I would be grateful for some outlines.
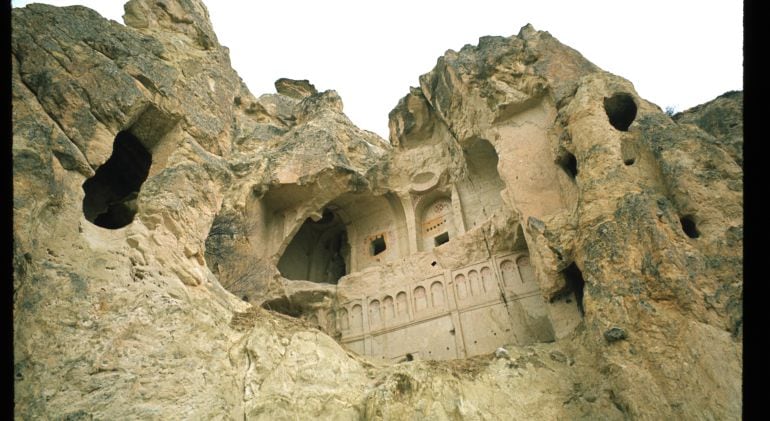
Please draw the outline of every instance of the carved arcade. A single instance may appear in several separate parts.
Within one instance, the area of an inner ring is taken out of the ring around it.
[[[445,270],[443,274],[387,291],[380,291],[373,285],[370,292],[357,299],[348,301],[337,307],[335,320],[325,315],[341,334],[340,342],[346,347],[359,353],[391,360],[405,359],[407,354],[420,358],[433,359],[459,358],[493,351],[503,343],[527,344],[534,341],[553,340],[553,331],[547,321],[547,313],[525,251],[500,256],[456,270]]]
[[[428,275],[416,282],[391,278],[384,284],[375,276],[362,275],[374,267],[385,264],[396,265],[420,252],[429,252],[465,235],[467,227],[471,229],[485,223],[504,206],[501,193],[505,186],[496,170],[497,156],[490,142],[478,140],[465,151],[469,177],[450,184],[420,185],[408,195],[389,193],[379,196],[347,193],[329,202],[320,211],[323,218],[307,218],[283,252],[277,268],[289,279],[336,283],[340,278],[356,280],[338,287],[358,294],[355,299],[329,306],[313,307],[302,316],[311,323],[336,336],[342,345],[357,353],[395,361],[411,358],[432,359],[452,359],[488,353],[505,344],[523,344],[555,340],[554,326],[549,314],[549,306],[541,296],[526,246],[521,244],[515,250],[498,252],[490,258],[465,267],[436,270],[434,262]],[[437,180],[441,178],[425,171],[419,178]],[[294,208],[288,208],[283,220],[294,215]],[[276,195],[276,200],[288,201],[287,196]]]

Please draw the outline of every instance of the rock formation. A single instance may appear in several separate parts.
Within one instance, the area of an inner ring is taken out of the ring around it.
[[[742,407],[742,94],[735,91],[672,118],[637,95],[631,83],[597,67],[547,33],[525,25],[516,37],[482,37],[476,45],[448,51],[390,113],[390,139],[356,128],[344,114],[342,101],[335,91],[318,92],[309,81],[277,80],[276,93],[253,97],[231,67],[227,49],[219,44],[203,4],[197,0],[128,1],[123,26],[79,5],[62,9],[36,3],[12,12],[15,411],[19,419],[661,419],[739,419]]]

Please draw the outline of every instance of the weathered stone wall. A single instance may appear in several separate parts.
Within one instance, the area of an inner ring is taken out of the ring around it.
[[[169,419],[411,419],[650,419],[673,418],[738,419],[742,408],[742,178],[741,93],[731,93],[671,118],[636,94],[630,82],[601,70],[545,32],[525,26],[516,37],[482,37],[477,45],[446,53],[390,113],[390,142],[355,127],[342,112],[342,101],[334,91],[319,92],[307,81],[278,80],[276,93],[253,97],[230,67],[227,49],[219,45],[202,2],[195,0],[129,1],[122,26],[85,8],[32,5],[13,11],[14,401],[18,418]],[[284,279],[278,264],[305,222],[322,220],[325,207],[338,214],[349,235],[350,256],[342,252],[348,274],[333,284]],[[107,174],[132,175],[123,181],[85,184],[110,161],[131,163],[147,152],[150,167],[127,165]],[[372,255],[372,242],[384,231],[385,251]],[[448,361],[421,361],[475,354],[482,356]],[[450,241],[436,244],[444,229]],[[346,351],[335,338],[360,354]]]

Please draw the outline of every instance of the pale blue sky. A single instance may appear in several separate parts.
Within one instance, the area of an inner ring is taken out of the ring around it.
[[[597,0],[574,1],[516,0],[498,1],[476,0],[472,3],[449,0],[440,1],[394,0],[386,2],[289,0],[264,2],[223,0],[205,1],[221,45],[229,47],[233,66],[255,96],[274,91],[273,81],[282,77],[310,80],[319,90],[336,89],[343,100],[345,113],[360,127],[388,137],[387,114],[418,80],[419,75],[428,72],[447,49],[459,50],[464,44],[476,44],[481,35],[511,36],[528,22],[539,30],[546,30],[602,68],[630,80],[641,96],[663,108],[673,105],[678,111],[703,103],[729,90],[742,90],[743,54],[742,0],[649,0],[645,1]],[[123,0],[48,0],[42,2],[56,5],[83,4],[97,11],[104,16],[122,23]],[[31,2],[13,0],[12,5],[18,7]]]

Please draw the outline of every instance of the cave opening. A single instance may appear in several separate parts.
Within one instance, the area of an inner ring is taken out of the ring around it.
[[[581,271],[573,261],[562,273],[566,282],[568,290],[572,291],[574,293],[577,303],[577,307],[582,318],[584,315],[583,299],[585,282]]]
[[[350,248],[345,225],[335,213],[327,209],[325,209],[321,218],[314,222],[312,218],[307,218],[285,250],[278,263],[278,269],[285,278],[295,280],[305,280],[313,282],[336,284],[341,277],[349,273],[350,263]],[[381,244],[384,251],[384,238]]]
[[[576,159],[575,155],[567,151],[557,162],[558,164],[565,172],[570,178],[574,180],[578,173],[577,159]]]
[[[610,123],[614,128],[620,131],[627,131],[630,126],[635,119],[637,114],[637,106],[630,94],[621,92],[604,99],[604,108]]]
[[[694,219],[691,215],[687,215],[680,218],[680,222],[682,227],[683,232],[690,238],[699,238],[700,234],[697,228],[696,223]]]
[[[97,169],[95,175],[84,182],[82,186],[85,193],[83,201],[83,211],[87,220],[98,226],[109,229],[118,229],[126,226],[132,222],[137,211],[137,198],[142,184],[147,178],[152,161],[152,155],[143,145],[138,138],[128,131],[121,131],[116,137],[113,144],[113,151],[109,159]]]

